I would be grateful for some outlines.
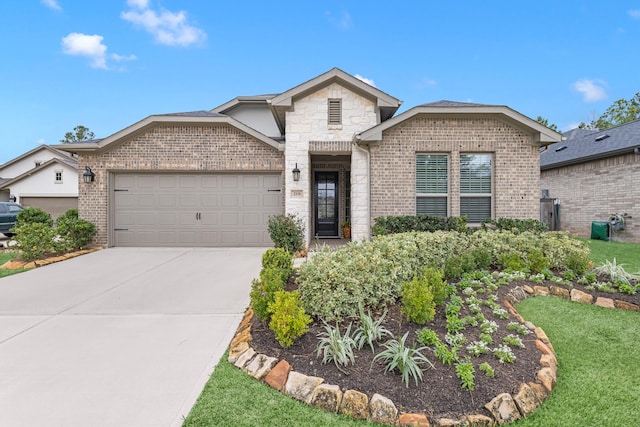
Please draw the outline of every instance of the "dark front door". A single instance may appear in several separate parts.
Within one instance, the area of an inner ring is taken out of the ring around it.
[[[315,211],[315,234],[320,237],[338,237],[338,172],[315,172],[315,195],[314,199]]]

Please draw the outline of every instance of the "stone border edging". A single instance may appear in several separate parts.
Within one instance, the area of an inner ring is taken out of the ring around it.
[[[30,261],[28,262],[16,260],[11,260],[0,266],[0,269],[31,269],[62,261],[96,251],[103,249],[102,247],[93,247],[91,248],[85,249],[67,253],[59,256],[51,257],[40,260]]]
[[[424,413],[400,413],[391,400],[377,393],[370,397],[363,393],[355,390],[348,390],[343,393],[338,385],[325,384],[323,378],[309,376],[296,372],[286,360],[281,360],[258,353],[251,347],[251,323],[253,316],[253,309],[249,306],[229,347],[228,361],[252,377],[293,398],[323,410],[388,425],[429,427],[431,424]],[[510,314],[533,331],[536,337],[535,344],[542,354],[539,361],[540,367],[536,374],[536,382],[522,383],[517,394],[501,393],[484,406],[494,418],[481,414],[470,414],[457,419],[442,418],[435,420],[435,425],[443,427],[463,426],[482,427],[513,422],[532,413],[549,396],[556,384],[558,363],[554,349],[546,334],[542,329],[523,319],[514,306],[521,301],[531,296],[551,295],[577,302],[593,304],[593,295],[574,289],[570,290],[557,286],[524,286],[511,289],[502,303]],[[640,306],[619,300],[598,297],[594,304],[603,307],[640,311]]]

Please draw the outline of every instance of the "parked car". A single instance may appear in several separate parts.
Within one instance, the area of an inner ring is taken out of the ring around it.
[[[18,214],[23,208],[22,206],[16,203],[4,202],[0,202],[0,233],[10,237],[14,234],[9,231],[15,226],[16,219]]]

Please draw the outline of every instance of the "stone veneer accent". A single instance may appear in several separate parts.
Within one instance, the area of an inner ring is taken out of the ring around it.
[[[258,354],[251,347],[251,323],[253,316],[253,308],[248,308],[229,347],[229,362],[256,378],[261,379],[275,389],[321,409],[348,415],[358,419],[368,419],[373,421],[402,426],[431,426],[425,414],[400,413],[390,400],[378,394],[369,397],[359,391],[348,390],[343,393],[338,386],[326,384],[322,378],[307,376],[293,371],[288,362],[283,359],[277,363],[266,355]],[[524,320],[515,309],[514,305],[531,296],[550,295],[549,286],[526,286],[513,288],[506,296],[503,305],[517,320],[525,324],[535,335],[535,346],[541,351],[540,368],[537,372],[535,382],[522,383],[516,394],[501,393],[485,405],[492,417],[480,414],[470,414],[457,419],[440,418],[432,421],[436,426],[488,426],[505,424],[530,415],[549,396],[556,384],[558,363],[554,349],[545,332],[540,328]],[[640,312],[640,306],[622,301],[612,299],[604,306]],[[573,293],[557,293],[558,297],[578,302],[592,303],[582,295]],[[263,361],[268,361],[272,370],[265,369]],[[317,399],[320,394],[323,398]]]
[[[286,213],[298,215],[303,221],[306,229],[306,244],[313,235],[313,226],[310,213],[311,206],[312,182],[313,178],[310,164],[311,146],[317,148],[323,145],[320,141],[337,141],[330,151],[345,149],[344,141],[351,141],[355,134],[370,128],[379,123],[377,108],[373,101],[357,94],[337,83],[334,83],[294,101],[291,110],[286,112],[286,142],[285,146],[286,162],[284,169],[287,190],[285,196]],[[338,98],[342,100],[342,125],[328,125],[328,98]],[[294,182],[290,171],[294,169],[296,163],[301,172],[299,182]],[[292,191],[302,190],[302,197],[292,197]]]
[[[496,118],[435,118],[424,115],[419,115],[385,131],[381,144],[371,146],[371,220],[379,216],[396,215],[416,215],[415,174],[415,153],[449,154],[449,216],[460,216],[459,167],[460,154],[490,153],[494,155],[493,168],[493,217],[539,218],[539,149],[532,144],[532,136]]]
[[[80,175],[79,215],[95,224],[97,232],[94,243],[100,245],[108,245],[109,197],[111,174],[119,172],[196,172],[205,173],[228,172],[282,172],[284,168],[284,154],[278,150],[228,124],[159,124],[127,140],[108,151],[98,154],[79,153],[78,163],[83,166],[89,166],[95,174],[95,182],[89,185],[83,184]]]
[[[627,213],[633,217],[626,221],[626,229],[615,234],[615,240],[640,242],[640,222],[637,218],[640,214],[640,156],[632,153],[619,156],[551,169],[541,171],[540,188],[549,190],[550,197],[560,199],[560,229],[567,230],[584,237],[590,237],[592,221],[606,221],[612,213]]]

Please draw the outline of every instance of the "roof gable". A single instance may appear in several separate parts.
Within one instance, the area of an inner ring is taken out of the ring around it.
[[[506,106],[468,103],[443,100],[435,102],[424,104],[410,109],[356,136],[356,141],[367,142],[381,141],[383,131],[398,125],[418,115],[423,114],[438,117],[450,116],[461,117],[497,117],[509,124],[533,134],[532,144],[544,145],[562,140],[560,134],[510,108]]]
[[[541,169],[548,169],[600,159],[638,151],[640,155],[640,119],[601,131],[592,131],[577,137],[570,138],[549,146],[540,156]]]
[[[209,111],[194,111],[196,112],[174,113],[159,115],[152,115],[103,139],[92,142],[88,142],[57,145],[54,147],[64,151],[75,152],[95,152],[100,153],[108,151],[159,124],[191,124],[198,125],[216,123],[223,123],[234,127],[279,150],[285,150],[282,145],[273,139],[228,116]]]
[[[7,189],[16,183],[24,180],[30,177],[38,174],[47,169],[54,164],[58,164],[66,168],[74,171],[78,171],[78,166],[75,160],[70,158],[64,159],[57,158],[53,158],[39,166],[29,170],[18,176],[7,180],[0,183],[0,189]]]
[[[0,176],[2,176],[2,170],[14,165],[25,159],[42,151],[49,152],[49,154],[55,157],[70,158],[72,156],[68,153],[45,144],[42,144],[13,159],[10,160],[0,166]],[[29,169],[33,168],[30,165]]]
[[[317,91],[324,87],[337,83],[358,94],[366,98],[371,99],[380,111],[380,120],[385,121],[393,116],[403,102],[394,97],[337,68],[334,68],[318,76],[280,94],[275,96],[267,101],[273,110],[280,129],[284,131],[285,116],[285,112],[292,108],[294,100],[300,98]]]

